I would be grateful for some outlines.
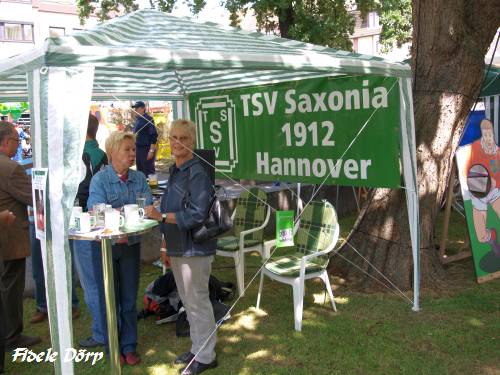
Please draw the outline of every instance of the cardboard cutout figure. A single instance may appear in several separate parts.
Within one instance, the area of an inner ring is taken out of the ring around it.
[[[459,148],[457,152],[457,160],[464,202],[470,233],[472,249],[478,282],[500,276],[500,166],[500,150],[495,142],[493,124],[489,119],[483,119],[480,124],[481,136],[470,144]]]

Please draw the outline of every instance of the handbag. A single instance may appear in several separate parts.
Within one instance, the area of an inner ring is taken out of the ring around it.
[[[213,239],[230,230],[233,225],[232,220],[226,208],[224,208],[216,195],[215,195],[212,201],[205,220],[199,227],[191,229],[193,242],[198,244]]]
[[[221,203],[216,190],[214,196],[211,202],[205,219],[203,223],[197,227],[191,229],[191,236],[194,243],[198,244],[214,239],[232,229],[233,223],[228,211]],[[188,170],[188,180],[189,182],[191,171],[191,167]],[[184,198],[188,200],[189,196]],[[186,186],[186,190],[188,190]]]

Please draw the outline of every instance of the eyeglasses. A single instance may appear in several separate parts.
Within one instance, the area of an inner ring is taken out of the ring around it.
[[[170,136],[171,140],[178,142],[185,143],[191,138],[187,136],[181,136],[179,137],[175,136]]]

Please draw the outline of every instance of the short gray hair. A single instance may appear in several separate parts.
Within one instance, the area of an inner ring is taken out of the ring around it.
[[[193,146],[196,147],[196,125],[193,121],[185,119],[177,119],[172,122],[170,126],[171,130],[175,128],[182,128],[186,130],[190,136],[193,142]]]
[[[4,142],[5,139],[12,136],[15,130],[16,132],[15,127],[12,123],[4,121],[0,121],[0,144]]]

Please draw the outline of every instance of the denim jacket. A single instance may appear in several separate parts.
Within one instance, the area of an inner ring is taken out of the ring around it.
[[[176,224],[162,224],[161,229],[165,239],[167,251],[170,256],[183,256],[187,257],[198,256],[209,256],[215,254],[217,239],[207,241],[201,244],[197,244],[192,241],[191,233],[191,229],[196,227],[205,221],[214,191],[209,178],[199,160],[195,157],[177,168],[175,165],[170,168],[170,175],[167,187],[161,201],[161,213],[173,212],[175,214]]]
[[[129,169],[126,182],[121,181],[111,165],[109,165],[93,176],[90,184],[89,197],[87,205],[90,210],[95,203],[102,203],[111,204],[113,208],[119,208],[127,204],[136,203],[136,193],[146,193],[146,205],[151,205],[153,201],[151,192],[143,173]],[[127,244],[132,245],[140,242],[140,236],[130,236]]]

